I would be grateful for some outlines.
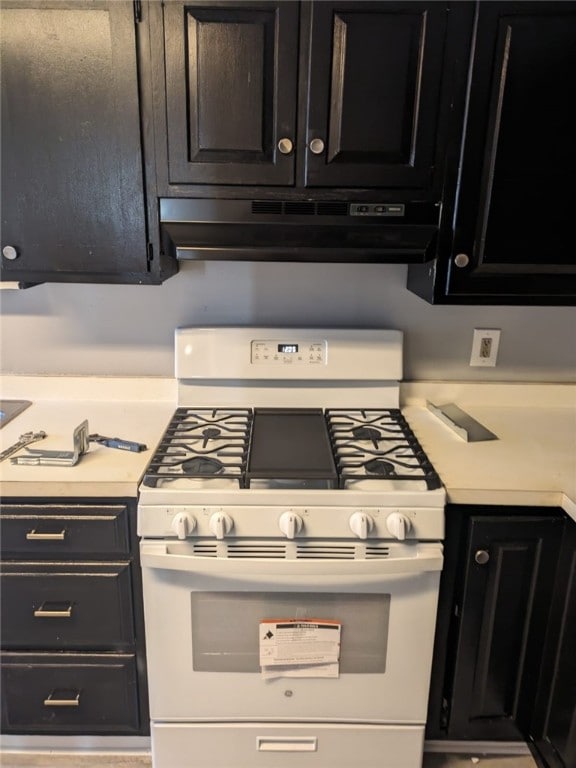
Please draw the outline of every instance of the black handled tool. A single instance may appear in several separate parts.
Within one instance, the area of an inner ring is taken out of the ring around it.
[[[147,445],[140,443],[126,440],[115,437],[106,437],[96,433],[89,435],[89,442],[96,442],[107,447],[134,452],[139,452],[147,450]]]

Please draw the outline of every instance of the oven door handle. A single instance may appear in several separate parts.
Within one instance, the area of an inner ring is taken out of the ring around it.
[[[428,544],[418,545],[416,553],[406,557],[393,556],[385,559],[357,560],[320,559],[316,560],[303,559],[293,560],[256,558],[252,559],[234,558],[212,558],[169,552],[169,544],[162,542],[145,542],[141,542],[141,566],[145,568],[193,573],[204,576],[239,578],[252,576],[256,579],[269,576],[280,577],[329,577],[342,578],[366,577],[376,579],[389,575],[399,576],[441,571],[443,566],[443,549],[441,544]]]

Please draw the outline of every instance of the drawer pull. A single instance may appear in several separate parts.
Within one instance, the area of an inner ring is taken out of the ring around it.
[[[72,614],[72,603],[67,603],[45,602],[39,608],[34,610],[34,617],[39,617],[46,618],[44,617],[57,618],[71,618]]]
[[[80,702],[79,703],[80,692],[72,690],[59,689],[52,691],[43,703],[45,707],[78,707]]]
[[[257,736],[257,752],[314,752],[318,750],[317,737],[263,737]]]
[[[63,531],[51,533],[47,532],[38,532],[34,529],[26,533],[26,539],[35,541],[39,540],[44,541],[62,541],[65,539],[66,529],[61,530]]]

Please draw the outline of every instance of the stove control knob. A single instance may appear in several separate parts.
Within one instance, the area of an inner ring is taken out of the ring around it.
[[[349,526],[353,533],[360,539],[366,539],[374,526],[374,521],[371,516],[363,512],[354,512],[349,519]]]
[[[232,518],[226,514],[221,512],[213,514],[210,518],[209,525],[211,532],[215,535],[217,539],[222,540],[233,527],[234,524]]]
[[[303,521],[300,515],[289,511],[287,511],[280,516],[279,523],[279,527],[282,533],[289,539],[294,539],[296,535],[300,532],[303,526]]]
[[[178,512],[172,520],[171,527],[176,534],[178,539],[183,540],[193,531],[196,525],[196,521],[194,517],[184,512]]]
[[[411,527],[411,523],[408,517],[400,513],[391,513],[386,519],[386,526],[390,534],[397,539],[402,541],[405,540],[408,533]]]

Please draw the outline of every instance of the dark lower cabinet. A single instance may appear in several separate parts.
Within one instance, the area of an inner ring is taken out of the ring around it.
[[[551,643],[553,612],[550,607],[557,598],[559,557],[568,528],[575,525],[561,510],[448,506],[447,510],[446,563],[442,579],[427,732],[428,739],[491,741],[528,741],[539,696],[544,698],[541,676],[544,643]],[[558,718],[565,717],[565,698],[574,695],[576,685],[572,647],[565,646],[566,691],[561,680],[556,689]],[[566,739],[574,738],[574,722]]]
[[[0,575],[0,618],[1,728],[3,733],[145,735],[149,730],[144,629],[135,499],[69,500],[4,500],[0,507],[2,565]]]
[[[571,522],[567,527],[560,555],[556,583],[553,595],[547,637],[542,658],[542,671],[533,720],[530,730],[530,740],[536,759],[546,768],[574,768],[576,764],[576,522]]]
[[[0,653],[0,660],[2,707],[1,725],[3,733],[56,734],[140,734],[138,673],[135,654],[76,654],[72,653],[42,654]]]

